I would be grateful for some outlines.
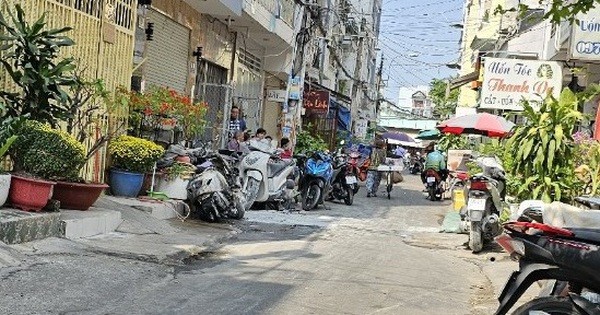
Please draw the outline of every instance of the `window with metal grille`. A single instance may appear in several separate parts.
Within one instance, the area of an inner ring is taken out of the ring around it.
[[[241,48],[238,52],[238,58],[239,62],[247,67],[252,70],[259,72],[262,68],[262,62],[261,58]]]

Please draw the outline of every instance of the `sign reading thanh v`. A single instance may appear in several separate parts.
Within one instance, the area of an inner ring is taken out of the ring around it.
[[[525,60],[515,59],[486,58],[484,64],[483,85],[481,91],[480,108],[484,108],[508,110],[523,110],[521,103],[523,99],[533,102],[540,102],[549,94],[559,97],[562,85],[562,68],[559,63],[551,61]]]

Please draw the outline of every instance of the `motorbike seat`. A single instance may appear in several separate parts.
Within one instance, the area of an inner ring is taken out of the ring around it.
[[[581,196],[575,198],[575,201],[583,205],[595,210],[600,210],[600,197],[593,197]]]
[[[560,202],[555,202],[544,206],[543,217],[543,222],[550,225],[560,227],[591,229],[600,227],[600,210],[595,210],[583,209]]]
[[[577,239],[585,241],[589,241],[595,243],[600,244],[600,229],[582,228],[569,228],[569,230],[573,232],[575,234],[574,238]]]
[[[268,168],[269,176],[276,176],[289,166],[293,164],[295,162],[292,160],[280,160],[276,161],[270,162],[268,164]]]

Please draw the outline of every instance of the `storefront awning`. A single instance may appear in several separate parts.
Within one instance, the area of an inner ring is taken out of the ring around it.
[[[460,76],[450,81],[450,90],[455,89],[460,87],[463,85],[476,80],[479,78],[479,71],[474,71],[472,72],[462,76]]]

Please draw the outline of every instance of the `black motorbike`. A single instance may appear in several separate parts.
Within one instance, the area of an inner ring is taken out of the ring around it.
[[[349,168],[348,162],[345,156],[340,154],[334,158],[333,165],[333,180],[329,194],[329,200],[343,200],[346,205],[352,205],[353,203],[355,186],[357,186],[358,182],[357,178],[353,171],[353,168]]]
[[[417,157],[419,158],[414,158],[411,165],[409,169],[409,172],[414,175],[419,174],[420,174],[423,172],[424,164],[425,160],[421,157]]]
[[[578,228],[559,228],[536,222],[512,222],[504,225],[505,234],[496,238],[496,242],[502,246],[511,256],[519,261],[519,271],[514,272],[510,277],[499,297],[500,304],[495,314],[504,315],[509,311],[523,294],[534,282],[542,280],[552,280],[566,285],[553,287],[548,294],[540,296],[518,307],[512,314],[523,315],[536,313],[543,314],[600,314],[600,274],[597,269],[600,264],[600,229]],[[529,217],[538,215],[534,213]]]

